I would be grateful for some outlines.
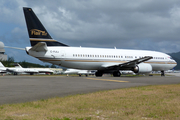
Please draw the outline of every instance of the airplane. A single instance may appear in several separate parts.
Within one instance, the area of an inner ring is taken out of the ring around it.
[[[29,68],[27,69],[37,70],[39,74],[40,73],[53,73],[53,70],[51,70],[48,68]],[[22,68],[23,67],[19,64],[17,64],[16,67],[18,67]]]
[[[0,73],[14,72],[12,73],[15,75],[17,75],[17,73],[30,73],[30,75],[33,75],[35,73],[53,73],[53,70],[51,70],[47,68],[22,68],[22,66],[21,65],[17,63],[16,65],[15,63],[15,67],[5,67],[0,61]]]
[[[112,73],[114,77],[121,77],[119,70],[130,70],[136,73],[149,73],[152,71],[161,71],[161,76],[165,76],[164,71],[174,68],[177,64],[175,60],[172,59],[172,57],[164,53],[160,52],[144,50],[117,49],[116,48],[112,49],[100,48],[77,47],[71,47],[52,38],[38,18],[33,11],[32,8],[23,7],[24,14],[28,32],[31,45],[31,47],[26,47],[25,49],[28,55],[32,56],[42,61],[47,62],[58,65],[63,67],[76,69],[87,70],[96,70],[95,77],[101,77],[105,73]]]
[[[132,74],[130,75],[136,75],[133,71],[129,70],[124,70],[119,72],[124,75]]]
[[[8,67],[5,69],[9,72],[11,72],[15,75],[17,75],[19,73],[30,73],[28,74],[33,75],[35,73],[39,73],[39,71],[35,69],[31,68],[23,68],[18,64],[14,67]]]
[[[73,69],[68,69],[66,70],[62,73],[67,74],[68,77],[68,74],[77,74],[81,77],[83,75],[85,75],[87,77],[89,75],[94,75],[95,73],[95,71],[91,70],[93,71],[89,70],[85,70]],[[124,71],[119,71],[122,75],[126,75],[130,74],[134,75],[136,74],[132,71],[128,70],[122,70]]]
[[[64,71],[64,74],[67,74],[68,77],[68,74],[77,74],[81,77],[83,75],[85,75],[87,77],[89,75],[93,75],[94,73],[90,70],[86,70],[72,69],[66,69],[68,70]]]
[[[12,72],[15,74],[13,75],[17,75],[17,73],[30,73],[30,75],[33,75],[35,73],[51,73],[49,74],[53,73],[53,71],[47,68],[22,68],[22,66],[21,65],[17,63],[14,68],[12,68],[8,67],[7,70],[7,71]]]
[[[49,68],[32,68],[38,71],[38,73],[43,73],[50,74],[54,73],[52,69],[51,71]]]

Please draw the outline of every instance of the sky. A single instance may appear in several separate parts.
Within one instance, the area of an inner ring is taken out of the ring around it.
[[[31,7],[49,33],[54,39],[59,41],[70,46],[94,47],[105,48],[130,49],[134,49],[158,51],[166,53],[180,52],[180,0],[0,0],[0,41],[4,43],[5,46],[8,46],[24,48],[30,46],[30,43],[27,30],[22,7]],[[17,61],[24,61],[41,64],[46,64],[39,60],[28,55],[27,55],[25,51],[11,49],[9,48],[5,48],[5,52],[9,57],[13,57]]]

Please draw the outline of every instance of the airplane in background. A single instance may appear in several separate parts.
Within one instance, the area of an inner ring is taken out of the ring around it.
[[[5,67],[0,61],[0,72],[1,70],[0,74],[1,73],[13,72],[14,75],[17,75],[17,73],[30,73],[32,76],[34,73],[38,73],[38,71],[30,68],[23,68],[18,64],[20,66],[16,67],[18,66],[14,67]]]
[[[124,75],[130,75],[128,74],[133,75],[137,75],[132,71],[128,70],[124,70],[119,72]]]
[[[22,68],[22,66],[21,65],[17,63],[16,65],[15,63],[15,67],[5,67],[0,61],[0,73],[4,73],[11,72],[15,75],[17,75],[19,73],[30,73],[28,74],[32,75],[36,73],[47,73],[45,74],[50,73],[50,74],[53,73],[53,70],[51,70],[47,68]]]
[[[90,70],[86,70],[72,69],[66,69],[68,70],[64,71],[64,74],[67,74],[68,77],[68,74],[77,74],[81,77],[83,75],[85,75],[87,77],[89,75],[94,75],[96,73]]]
[[[17,63],[17,65],[16,63],[14,68],[9,67],[8,66],[7,71],[12,72],[13,72],[14,75],[17,75],[17,73],[29,73],[30,75],[34,75],[32,74],[39,73],[37,74],[41,73],[52,74],[53,72],[53,71],[47,68],[22,68],[22,66],[21,65]]]
[[[81,77],[83,75],[85,75],[87,77],[89,75],[94,75],[96,71],[92,70],[86,70],[72,69],[68,69],[62,73],[67,74],[68,77],[70,73],[71,74],[77,74]],[[137,75],[132,71],[128,70],[124,70],[119,72],[123,75],[129,75],[127,74],[133,75]]]
[[[53,72],[53,70],[51,70],[48,68],[29,68],[27,69],[37,70],[39,74],[40,73],[43,73],[50,74],[48,73],[52,74]],[[23,67],[19,64],[18,64],[15,66],[21,68]]]
[[[31,68],[23,68],[18,64],[16,65],[14,66],[16,67],[8,67],[5,69],[9,72],[11,72],[15,75],[17,75],[19,73],[30,73],[28,74],[32,75],[36,73],[39,73],[38,70]]]
[[[177,64],[175,60],[173,60],[171,56],[161,52],[142,50],[119,49],[90,48],[86,47],[71,47],[67,45],[57,41],[53,39],[44,27],[40,21],[31,8],[24,7],[23,9],[30,41],[32,47],[26,47],[25,49],[28,55],[30,55],[42,61],[47,62],[58,65],[63,67],[76,69],[87,70],[97,70],[95,74],[97,77],[101,77],[105,73],[112,73],[114,77],[120,77],[121,73],[118,71],[123,70],[130,70],[136,73],[149,73],[152,71],[161,71],[161,75],[164,76],[164,71],[174,68]]]
[[[50,68],[32,68],[38,71],[38,73],[41,73],[50,74],[54,73],[54,71],[49,69]]]

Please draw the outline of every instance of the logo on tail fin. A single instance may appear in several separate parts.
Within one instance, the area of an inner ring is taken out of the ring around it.
[[[38,35],[47,36],[47,33],[44,31],[43,31],[36,29],[31,29],[30,32],[31,30],[31,35]]]

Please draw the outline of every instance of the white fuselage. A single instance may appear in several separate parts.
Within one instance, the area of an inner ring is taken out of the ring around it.
[[[104,66],[109,65],[120,64],[137,59],[143,57],[147,56],[151,56],[154,58],[143,63],[147,63],[151,65],[153,71],[161,71],[168,70],[174,68],[177,64],[170,56],[164,53],[160,52],[151,51],[143,50],[138,50],[118,49],[111,49],[95,48],[75,47],[56,47],[52,46],[54,47],[46,47],[49,49],[45,52],[39,52],[28,50],[32,47],[26,47],[26,50],[28,53],[30,55],[37,58],[42,61],[49,62],[53,64],[59,65],[63,67],[78,69],[87,70],[99,70],[104,69]]]
[[[90,74],[94,74],[89,70],[85,70],[73,69],[72,69],[66,69],[68,70],[64,71],[64,74],[88,74],[86,75]]]
[[[33,68],[36,70],[40,73],[53,73],[53,70],[51,70],[48,68]]]
[[[34,69],[30,68],[16,68],[18,67],[10,68],[10,67],[6,69],[10,72],[19,73],[38,73],[38,71]]]

